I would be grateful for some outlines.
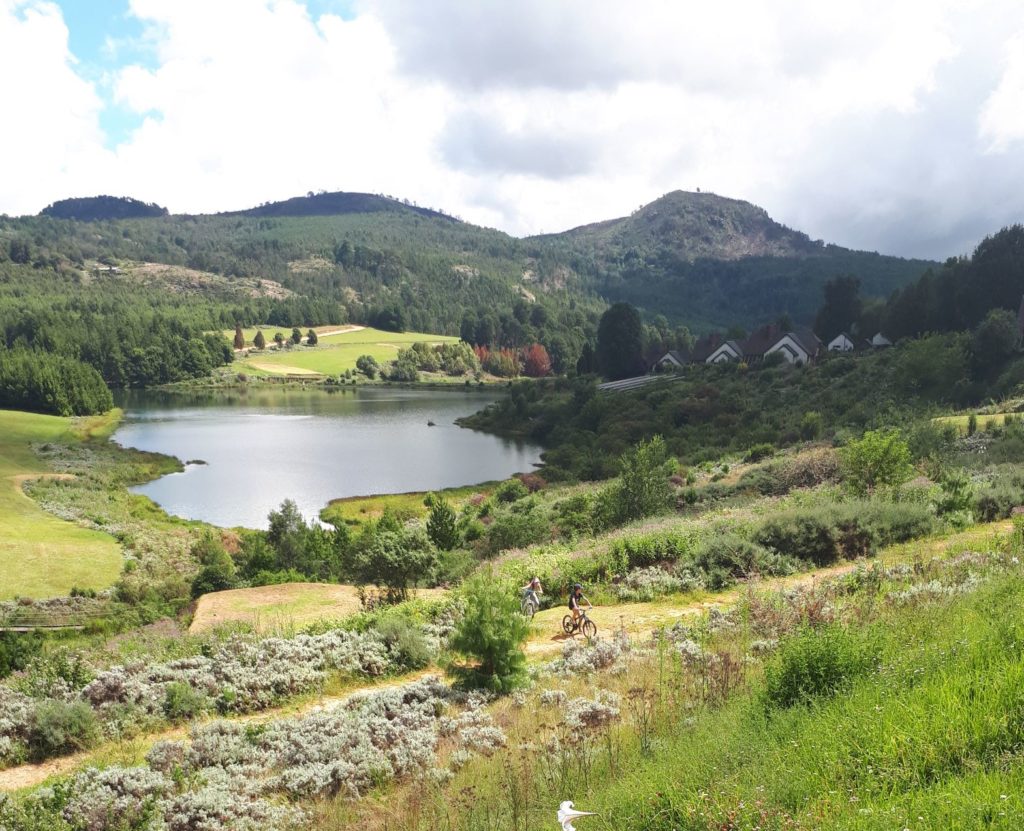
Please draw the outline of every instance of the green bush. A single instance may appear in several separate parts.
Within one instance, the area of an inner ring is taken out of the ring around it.
[[[744,457],[744,461],[748,463],[754,463],[770,457],[775,454],[775,447],[770,443],[760,443],[752,446],[748,449]]]
[[[498,512],[488,528],[483,543],[484,553],[493,554],[511,548],[522,548],[548,539],[551,532],[550,524],[541,509],[531,502],[516,505],[517,509]]]
[[[738,577],[742,577],[755,573],[763,575],[789,574],[796,570],[796,565],[790,560],[772,551],[735,533],[726,532],[712,535],[702,541],[693,558],[691,568],[704,573],[706,586],[715,590],[727,587]]]
[[[190,685],[184,682],[172,682],[166,687],[163,708],[164,713],[168,720],[176,723],[190,720],[204,713],[209,707],[209,699]]]
[[[775,656],[765,669],[764,685],[761,692],[761,701],[766,710],[789,707],[822,696],[830,696],[847,689],[854,680],[871,672],[877,665],[879,649],[870,630],[854,634],[838,625],[830,625],[817,630],[806,629],[785,640]]]
[[[516,478],[511,478],[500,483],[495,489],[493,495],[495,500],[500,503],[510,503],[515,502],[529,495],[529,490],[523,482]]]
[[[0,678],[4,678],[12,672],[25,669],[31,660],[41,653],[43,642],[43,636],[37,632],[22,633],[16,632],[0,632]]]
[[[415,625],[405,617],[393,615],[384,617],[377,623],[376,628],[383,638],[396,663],[402,668],[408,670],[418,669],[428,665],[434,657],[421,628]]]
[[[30,753],[34,759],[40,760],[54,756],[88,749],[96,742],[99,736],[98,722],[94,712],[86,703],[80,701],[69,703],[57,700],[50,700],[40,703],[35,712],[28,742]]]

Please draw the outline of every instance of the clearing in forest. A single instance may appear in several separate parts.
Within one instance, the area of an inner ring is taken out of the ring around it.
[[[22,485],[27,480],[53,475],[32,451],[32,444],[74,442],[108,430],[116,423],[116,416],[111,414],[90,419],[73,419],[0,409],[0,601],[17,597],[43,598],[65,595],[74,587],[99,590],[110,586],[118,577],[122,562],[121,552],[116,540],[104,533],[84,528],[46,513],[22,491]]]
[[[286,349],[271,349],[252,353],[236,365],[241,372],[254,370],[259,374],[292,375],[315,373],[326,375],[336,375],[355,368],[357,359],[363,355],[370,355],[380,364],[395,360],[400,349],[407,348],[417,341],[435,344],[459,342],[457,337],[411,332],[396,333],[370,328],[362,328],[322,335],[316,347],[301,345]],[[291,331],[270,327],[262,327],[268,343],[277,331],[288,337]]]

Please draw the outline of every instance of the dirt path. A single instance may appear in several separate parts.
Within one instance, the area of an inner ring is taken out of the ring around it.
[[[90,764],[135,764],[157,741],[187,738],[193,725],[224,719],[217,717],[119,741],[111,741],[91,750],[52,759],[36,764],[27,764],[0,771],[0,792],[11,792],[40,785],[52,777],[66,775]],[[379,691],[408,684],[430,674],[440,673],[436,666],[380,682],[363,684],[347,687],[341,692],[306,701],[292,703],[250,714],[235,717],[228,720],[246,723],[262,723],[279,719],[300,716],[321,708],[332,708],[342,704],[354,695],[368,691]]]

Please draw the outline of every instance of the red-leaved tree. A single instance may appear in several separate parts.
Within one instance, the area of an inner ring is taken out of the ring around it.
[[[538,378],[547,376],[551,371],[551,361],[548,353],[545,347],[539,343],[535,343],[525,350],[524,359],[524,367],[523,369],[525,376]]]

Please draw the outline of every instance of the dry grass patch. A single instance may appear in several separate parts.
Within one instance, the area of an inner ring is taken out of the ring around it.
[[[223,624],[245,623],[262,632],[289,630],[326,619],[340,619],[360,611],[361,605],[356,587],[349,585],[310,583],[289,583],[277,585],[223,591],[203,595],[199,600],[189,632],[198,633]],[[444,593],[439,589],[418,589],[413,593],[419,597],[436,597]]]

